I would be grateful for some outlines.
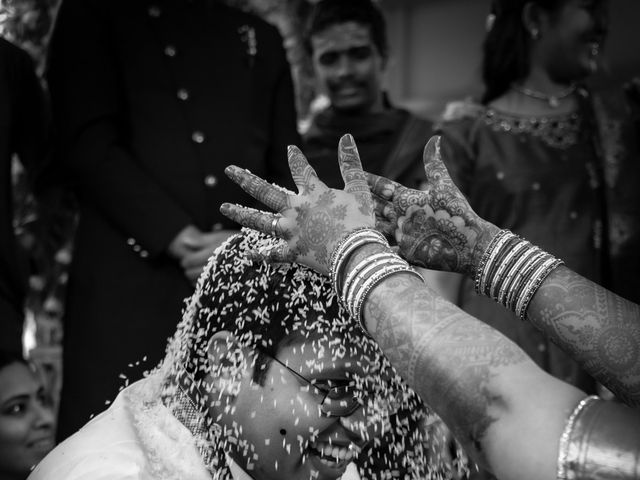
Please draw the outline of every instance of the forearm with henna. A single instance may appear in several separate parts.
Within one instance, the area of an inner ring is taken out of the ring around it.
[[[637,304],[627,301],[564,267],[560,267],[550,274],[534,296],[528,309],[527,316],[530,322],[545,333],[550,339],[574,358],[596,379],[608,388],[622,401],[631,406],[640,406],[640,308]]]
[[[494,330],[475,320],[459,309],[438,296],[434,291],[411,275],[399,274],[387,279],[373,289],[365,304],[364,313],[367,330],[379,344],[391,362],[405,379],[445,421],[458,439],[479,463],[486,464],[483,442],[487,431],[508,402],[503,396],[495,381],[509,367],[530,362],[522,350]],[[349,261],[345,270],[349,271],[361,258],[374,253],[383,247],[372,245],[360,250]]]

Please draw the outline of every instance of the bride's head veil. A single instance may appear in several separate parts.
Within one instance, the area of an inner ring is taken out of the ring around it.
[[[225,443],[234,437],[234,432],[224,431],[208,413],[211,400],[207,378],[225,375],[233,386],[233,378],[242,368],[255,367],[254,380],[265,367],[259,356],[252,356],[251,365],[241,351],[262,351],[274,356],[281,341],[293,334],[308,340],[330,333],[358,345],[368,372],[359,381],[358,389],[367,390],[366,412],[371,421],[384,422],[388,430],[382,439],[372,440],[355,461],[363,479],[402,478],[448,478],[459,468],[457,458],[453,460],[440,422],[393,369],[376,343],[364,334],[339,303],[328,279],[303,266],[288,264],[269,264],[251,259],[249,252],[268,247],[279,241],[254,231],[245,229],[217,249],[199,280],[196,291],[189,300],[176,333],[169,343],[165,359],[158,369],[165,378],[162,395],[163,401],[192,433],[205,463],[214,479],[231,479],[225,460]],[[233,333],[236,351],[231,357],[235,360],[213,368],[208,354],[212,335],[223,330]],[[332,361],[327,352],[317,351],[318,361]],[[395,414],[388,416],[386,412],[389,405],[394,405]],[[392,476],[392,472],[403,472],[400,477]],[[239,426],[249,419],[238,419]],[[252,446],[245,446],[249,454]]]

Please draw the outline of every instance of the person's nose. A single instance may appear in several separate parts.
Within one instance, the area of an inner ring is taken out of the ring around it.
[[[336,69],[336,73],[338,77],[347,77],[353,75],[353,63],[348,55],[340,55],[340,56],[337,62]]]
[[[36,409],[35,424],[36,428],[41,429],[53,429],[55,422],[55,415],[52,407],[46,404],[37,403],[35,409]]]

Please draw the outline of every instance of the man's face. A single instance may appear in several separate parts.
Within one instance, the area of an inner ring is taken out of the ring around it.
[[[263,386],[251,381],[251,374],[244,376],[233,403],[232,414],[223,420],[225,425],[239,424],[237,448],[228,454],[256,480],[290,479],[295,480],[333,480],[343,475],[347,466],[367,442],[382,434],[382,425],[365,416],[365,408],[358,404],[353,412],[341,417],[328,416],[327,410],[353,398],[353,394],[334,390],[322,406],[324,394],[308,384],[307,380],[324,390],[356,383],[364,378],[368,365],[362,363],[363,352],[361,346],[329,336],[320,340],[301,340],[281,348],[269,365]]]
[[[382,96],[382,78],[384,67],[384,60],[372,40],[369,27],[355,22],[348,22],[333,25],[311,37],[312,59],[317,85],[321,92],[327,95],[333,107],[338,110],[352,113],[381,111],[383,107]]]

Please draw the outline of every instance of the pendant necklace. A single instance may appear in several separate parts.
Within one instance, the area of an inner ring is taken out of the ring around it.
[[[559,107],[559,101],[569,96],[574,93],[576,89],[576,85],[574,84],[556,94],[547,94],[531,89],[517,85],[513,84],[511,87],[513,90],[526,96],[547,102],[550,107],[555,108]]]

